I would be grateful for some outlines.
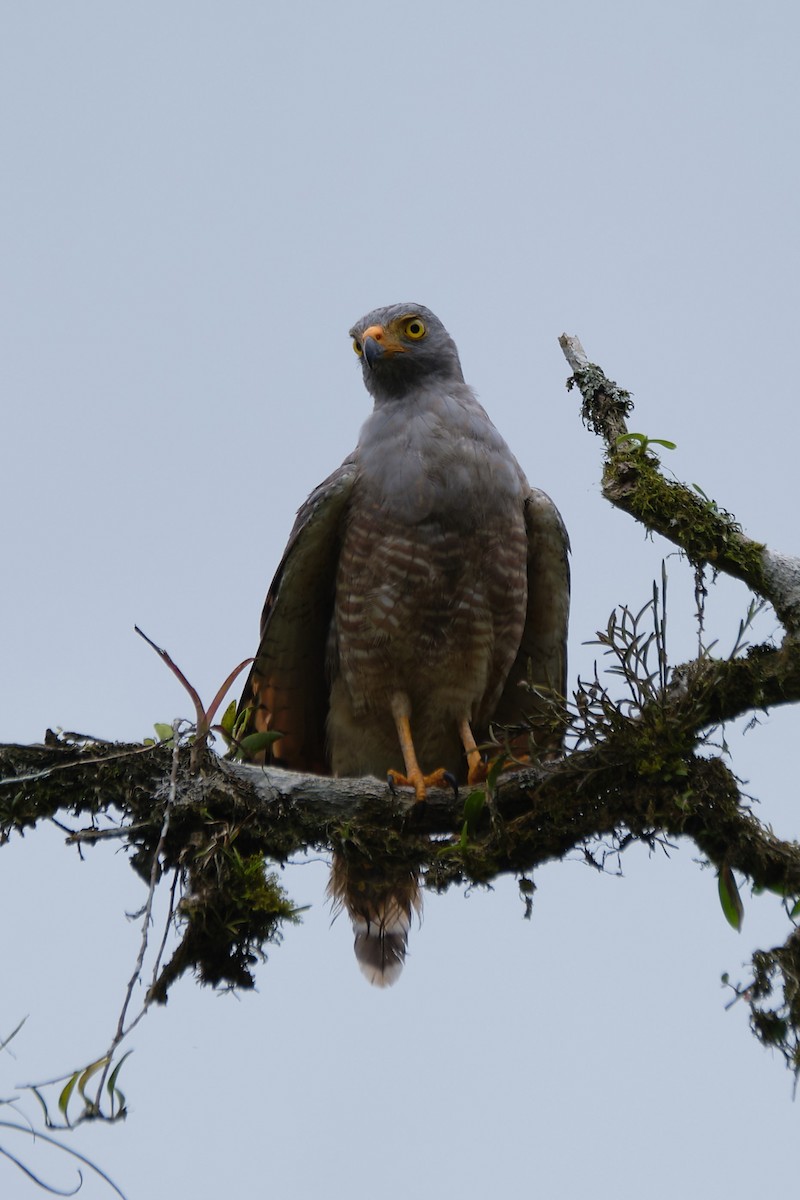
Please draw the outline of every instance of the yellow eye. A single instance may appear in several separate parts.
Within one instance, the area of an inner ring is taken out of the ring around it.
[[[406,322],[404,329],[406,336],[413,340],[418,340],[424,337],[426,332],[425,326],[421,319],[414,317]]]
[[[363,349],[362,345],[360,341],[354,338],[353,343],[353,349],[357,356],[361,357],[363,354]]]

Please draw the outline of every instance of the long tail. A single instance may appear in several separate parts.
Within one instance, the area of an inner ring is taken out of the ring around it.
[[[328,891],[336,910],[346,909],[351,919],[355,936],[354,948],[359,967],[370,984],[379,987],[393,986],[401,974],[407,951],[408,935],[414,913],[420,913],[422,903],[416,871],[407,868],[387,871],[358,852],[349,850],[347,855],[334,851]]]

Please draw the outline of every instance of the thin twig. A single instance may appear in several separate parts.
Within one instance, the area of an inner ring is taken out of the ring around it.
[[[103,1088],[109,1072],[114,1054],[123,1040],[141,1019],[149,1006],[149,1002],[146,998],[142,1010],[126,1029],[125,1020],[135,986],[140,980],[148,943],[148,934],[154,899],[160,873],[160,859],[166,842],[173,807],[176,801],[179,763],[179,732],[180,720],[173,721],[173,749],[169,791],[159,839],[152,860],[148,892],[142,919],[142,938],[134,970],[128,984],[116,1031],[106,1055],[106,1061],[101,1074],[97,1091],[96,1108],[99,1113]]]
[[[175,896],[180,876],[180,871],[176,869],[170,891],[170,900],[169,909],[164,924],[164,931],[154,965],[150,987],[147,994],[151,995],[159,975],[162,961],[175,911]],[[141,1016],[147,1010],[143,1008]]]
[[[89,828],[80,830],[70,831],[65,827],[61,826],[68,835],[66,840],[67,844],[72,844],[84,842],[95,842],[110,839],[128,839],[130,835],[143,830],[148,830],[152,827],[150,822],[142,821],[118,827],[105,829],[95,829]]]
[[[82,1154],[45,1133],[41,1131],[32,1131],[24,1126],[12,1122],[0,1121],[0,1127],[23,1133],[36,1140],[42,1141],[57,1148],[82,1163],[96,1174],[113,1189],[122,1200],[126,1200],[125,1194],[104,1171]],[[27,1168],[5,1149],[0,1148],[0,1152],[12,1161],[40,1186],[49,1187],[44,1184]],[[75,1193],[61,1192],[56,1194],[69,1195]],[[82,1184],[82,1177],[79,1170],[79,1176]]]

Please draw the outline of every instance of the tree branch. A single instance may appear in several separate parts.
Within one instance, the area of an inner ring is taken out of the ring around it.
[[[429,872],[437,889],[459,881],[486,882],[501,872],[525,872],[625,829],[640,837],[660,831],[670,836],[690,836],[717,867],[726,865],[743,872],[759,886],[800,894],[800,846],[779,840],[741,805],[736,780],[721,760],[693,755],[695,715],[684,691],[672,701],[646,706],[637,720],[628,720],[599,744],[543,766],[508,772],[500,776],[492,801],[465,846],[460,841],[464,820],[464,798],[433,788],[425,805],[416,805],[410,793],[392,795],[386,784],[374,779],[334,779],[226,761],[207,751],[199,776],[190,773],[188,748],[177,753],[181,762],[173,785],[175,798],[168,830],[163,829],[174,753],[164,748],[154,761],[140,758],[137,747],[109,747],[108,773],[98,766],[97,748],[88,744],[76,757],[74,748],[0,746],[0,770],[7,780],[16,769],[23,780],[35,767],[37,783],[21,783],[22,812],[38,802],[46,777],[62,780],[60,754],[72,757],[71,812],[110,817],[112,808],[135,849],[134,865],[147,867],[160,840],[162,872],[187,864],[187,847],[202,848],[223,828],[234,829],[240,854],[259,853],[281,863],[310,847],[326,848],[344,835],[391,857],[398,834],[418,867]],[[97,834],[94,825],[72,835],[86,841]],[[125,775],[120,774],[119,761],[128,761]],[[452,843],[430,839],[450,834]],[[668,747],[663,728],[672,730]]]
[[[800,629],[800,559],[779,554],[746,536],[732,516],[694,489],[663,477],[658,459],[648,449],[648,440],[639,441],[640,435],[630,435],[626,419],[633,408],[629,393],[607,378],[599,366],[589,362],[578,338],[563,334],[558,341],[574,373],[567,387],[578,386],[583,398],[582,417],[587,426],[602,437],[607,448],[602,487],[606,499],[682,549],[693,564],[707,564],[746,583],[757,594],[770,602],[787,630],[795,635]]]

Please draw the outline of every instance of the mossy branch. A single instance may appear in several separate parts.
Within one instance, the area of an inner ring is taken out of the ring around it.
[[[330,779],[231,762],[206,751],[198,774],[191,771],[191,747],[182,752],[168,834],[162,829],[174,752],[157,746],[144,756],[139,747],[83,745],[0,747],[0,815],[4,837],[66,807],[75,820],[67,840],[87,844],[114,835],[127,841],[136,869],[148,875],[156,847],[161,841],[161,871],[198,871],[212,863],[215,879],[220,866],[212,851],[233,847],[242,862],[258,855],[280,863],[310,847],[325,848],[342,835],[356,840],[378,858],[402,851],[437,889],[465,881],[484,883],[504,872],[522,873],[608,838],[690,837],[716,867],[737,869],[757,886],[800,896],[800,845],[779,840],[742,804],[735,778],[721,759],[695,755],[700,707],[693,711],[688,689],[673,698],[652,703],[595,746],[569,754],[558,762],[503,774],[496,785],[491,812],[484,813],[466,847],[459,843],[465,803],[448,791],[432,790],[425,806],[414,805],[408,796],[394,795],[377,779]],[[196,877],[191,891],[196,906],[199,885]],[[451,840],[431,840],[431,834],[451,835]],[[235,982],[246,984],[243,971]]]
[[[783,625],[792,633],[800,632],[800,559],[771,552],[765,545],[748,537],[734,517],[694,489],[664,476],[658,458],[647,449],[647,441],[630,434],[626,421],[632,409],[630,394],[605,376],[601,368],[589,362],[578,338],[562,335],[559,343],[574,373],[567,387],[577,386],[583,398],[582,417],[588,428],[603,438],[606,450],[602,487],[606,499],[682,549],[694,565],[707,565],[743,581],[752,591],[772,604]]]

